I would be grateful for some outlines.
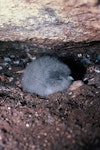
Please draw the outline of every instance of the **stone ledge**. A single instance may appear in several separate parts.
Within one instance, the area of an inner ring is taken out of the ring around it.
[[[0,7],[0,41],[24,41],[32,39],[34,40],[37,39],[42,39],[44,43],[45,39],[47,39],[57,41],[67,42],[72,41],[78,42],[83,41],[99,41],[100,39],[100,7],[97,3],[97,0],[82,0],[81,2],[78,0],[65,1],[61,1],[57,0],[58,1],[44,0],[45,1],[39,0],[38,1],[32,0],[6,0],[8,1],[1,0]]]

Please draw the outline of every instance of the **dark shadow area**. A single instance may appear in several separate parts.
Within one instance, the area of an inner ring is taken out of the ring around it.
[[[72,73],[71,74],[75,81],[76,80],[82,80],[83,79],[86,72],[86,68],[80,60],[75,58],[74,56],[70,56],[66,57],[67,56],[63,57],[60,57],[61,61],[62,61],[70,67]]]

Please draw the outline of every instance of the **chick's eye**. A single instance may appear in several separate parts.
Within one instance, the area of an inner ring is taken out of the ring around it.
[[[50,72],[49,77],[49,78],[57,81],[58,80],[59,81],[63,80],[63,79],[65,76],[62,72],[58,71],[52,71],[54,72]]]
[[[62,80],[63,78],[63,76],[59,75],[60,76],[56,79],[58,80]]]
[[[49,77],[53,79],[58,79],[59,81],[60,77],[60,73],[56,71],[54,72],[50,72]]]

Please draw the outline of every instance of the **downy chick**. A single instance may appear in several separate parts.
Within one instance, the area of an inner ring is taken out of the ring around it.
[[[41,96],[46,96],[55,93],[59,91],[63,91],[68,89],[73,80],[74,79],[70,76],[71,72],[68,66],[58,60],[57,58],[48,56],[44,56],[32,61],[26,68],[24,73],[22,77],[22,84],[23,90],[32,93],[34,93]]]

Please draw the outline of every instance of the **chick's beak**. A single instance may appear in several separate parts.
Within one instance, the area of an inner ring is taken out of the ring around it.
[[[70,80],[74,81],[74,78],[72,76],[68,76],[68,80]]]

